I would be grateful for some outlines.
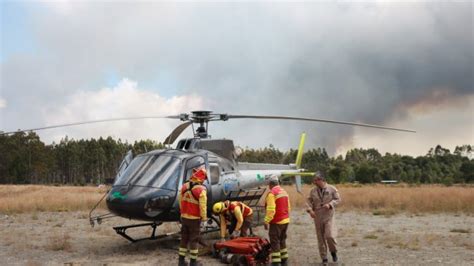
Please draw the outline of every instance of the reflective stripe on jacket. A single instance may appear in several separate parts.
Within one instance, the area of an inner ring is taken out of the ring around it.
[[[236,225],[235,230],[240,230],[243,224],[244,218],[250,216],[248,215],[252,215],[253,211],[250,207],[241,202],[233,201],[235,202],[231,202],[228,211],[230,214],[234,215],[237,221]]]
[[[236,207],[240,211],[244,218],[252,214],[253,212],[253,211],[250,207],[245,204],[241,202],[236,201],[232,201],[234,202],[231,202],[228,210],[232,213],[235,213]]]
[[[286,191],[279,186],[274,186],[268,194],[266,198],[266,215],[264,219],[265,223],[280,224],[286,224],[290,222],[289,216],[290,208],[291,210],[290,204],[289,197]]]
[[[189,219],[198,219],[207,220],[207,192],[205,187],[201,185],[195,185],[189,190],[190,182],[186,182],[182,187],[179,194],[179,200],[181,217]]]

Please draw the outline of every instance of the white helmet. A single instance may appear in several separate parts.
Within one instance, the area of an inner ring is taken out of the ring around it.
[[[268,182],[269,184],[278,185],[279,183],[279,179],[278,175],[274,174],[273,174],[268,178]]]

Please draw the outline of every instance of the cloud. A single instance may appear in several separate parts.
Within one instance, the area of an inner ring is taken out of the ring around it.
[[[425,106],[421,113],[417,106],[408,109],[408,115],[391,122],[397,126],[405,126],[418,129],[417,133],[413,134],[403,134],[399,133],[393,134],[386,132],[375,132],[365,129],[356,129],[354,136],[354,140],[351,147],[363,147],[367,148],[376,147],[381,151],[402,154],[406,154],[415,156],[420,155],[425,155],[429,149],[439,144],[453,152],[456,146],[460,146],[464,144],[474,144],[474,118],[473,114],[474,108],[474,95],[462,98],[462,104],[458,105],[450,104],[442,108],[433,108],[427,113]],[[346,149],[342,149],[340,153],[344,154]]]
[[[165,98],[156,93],[140,89],[137,82],[124,78],[114,88],[104,88],[94,91],[79,91],[68,97],[64,104],[59,106],[45,106],[42,110],[42,115],[45,119],[47,125],[52,125],[83,121],[89,121],[109,118],[147,116],[162,116],[178,114],[186,112],[190,109],[201,109],[205,102],[202,97],[195,95],[187,95]],[[57,141],[66,135],[75,139],[103,136],[111,136],[127,140],[145,139],[145,138],[163,141],[165,136],[170,133],[173,128],[178,125],[179,121],[164,119],[148,119],[142,120],[121,121],[77,126],[51,130],[50,132],[41,132],[47,141]]]
[[[0,99],[0,109],[5,108],[7,105],[7,103],[5,99],[1,98]]]
[[[32,26],[39,53],[32,55],[15,55],[2,62],[2,97],[8,101],[8,107],[1,109],[5,128],[11,129],[50,122],[41,110],[54,106],[70,106],[72,97],[97,90],[107,84],[106,77],[111,71],[119,77],[128,77],[142,85],[142,90],[161,95],[197,95],[206,101],[205,107],[214,111],[236,114],[257,114],[301,116],[384,124],[392,126],[406,120],[408,115],[417,116],[422,113],[408,112],[401,107],[412,107],[433,98],[434,91],[442,89],[450,92],[443,97],[448,101],[473,95],[473,64],[472,3],[241,3],[100,3],[68,2],[57,7],[39,9],[32,3],[31,14]],[[353,145],[355,129],[350,127],[296,122],[286,122],[242,120],[211,124],[211,134],[217,137],[234,138],[238,145],[256,147],[272,144],[284,149],[297,146],[299,133],[308,132],[308,147],[323,146],[331,152]],[[169,77],[166,85],[159,77]],[[465,106],[464,112],[472,111],[472,107]],[[430,137],[431,143],[436,144],[437,139]],[[381,131],[369,131],[376,135]]]
[[[421,114],[427,114],[441,110],[445,109],[448,110],[452,109],[463,110],[472,110],[472,103],[470,102],[472,97],[466,97],[466,95],[458,94],[452,89],[448,88],[434,88],[426,94],[424,98],[418,99],[414,99],[410,101],[406,101],[399,104],[396,109],[398,111],[395,113],[402,115],[410,115],[415,116]]]

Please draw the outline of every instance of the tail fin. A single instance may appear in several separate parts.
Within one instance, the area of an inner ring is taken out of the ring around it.
[[[304,131],[301,135],[300,139],[300,143],[299,143],[297,155],[295,164],[296,164],[297,169],[301,169],[302,160],[303,154],[304,145],[306,137],[306,133]],[[295,182],[297,191],[300,193],[302,193],[302,188],[301,175],[296,175],[295,178]]]
[[[304,145],[306,136],[306,134],[304,131],[301,135],[300,139],[300,143],[299,143],[297,155],[295,164],[296,164],[297,169],[300,169],[301,167],[302,160],[303,154]]]
[[[301,168],[303,153],[304,146],[306,135],[307,134],[303,132],[301,135],[300,141],[299,145],[295,164],[296,166],[296,171],[282,173],[282,176],[291,176],[295,178],[295,182],[297,191],[298,192],[302,194],[302,185],[301,176],[310,176],[314,175],[314,173],[306,172],[303,173]]]

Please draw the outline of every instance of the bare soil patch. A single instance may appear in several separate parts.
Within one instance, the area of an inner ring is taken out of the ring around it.
[[[67,212],[47,212],[12,214],[0,213],[0,255],[3,265],[83,264],[104,265],[130,264],[141,265],[173,265],[177,263],[176,239],[167,239],[156,241],[148,241],[132,244],[115,233],[111,226],[130,224],[129,220],[118,218],[110,220],[95,228],[90,228],[86,211],[71,211]],[[338,239],[341,260],[345,265],[378,264],[402,265],[425,264],[474,265],[474,217],[468,214],[405,214],[375,215],[370,212],[350,212],[337,212]],[[316,265],[320,260],[317,251],[317,244],[312,220],[301,210],[294,210],[292,214],[292,222],[289,228],[289,247],[290,261],[292,265]],[[160,226],[159,232],[178,231],[179,227],[175,222]],[[207,265],[219,265],[218,261],[208,256],[199,258]],[[137,236],[151,233],[149,228],[135,232]],[[266,231],[261,226],[255,230],[259,235],[266,235]]]

